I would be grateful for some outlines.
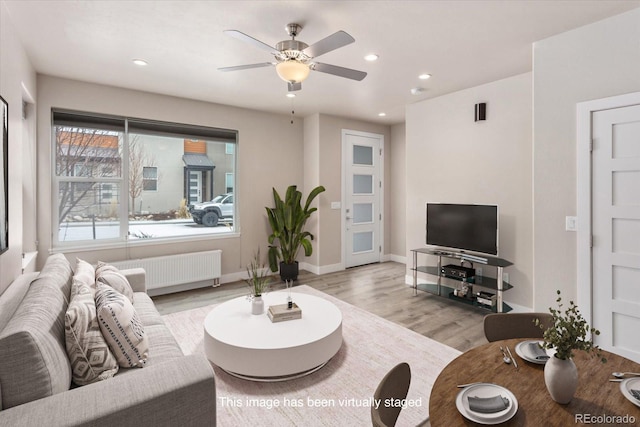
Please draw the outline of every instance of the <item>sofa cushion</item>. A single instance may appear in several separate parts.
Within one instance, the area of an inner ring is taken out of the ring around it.
[[[70,303],[65,316],[65,325],[66,347],[71,365],[73,382],[78,385],[86,385],[98,381],[110,378],[117,373],[119,366],[116,360],[103,336],[98,323],[94,295],[94,290],[80,279],[74,277],[71,294],[74,295]]]
[[[63,254],[55,254],[50,256],[49,256],[43,268],[36,279],[32,283],[29,287],[32,287],[40,282],[45,282],[49,286],[53,286],[61,291],[68,305],[69,300],[73,273],[70,264]]]
[[[110,286],[120,293],[124,295],[128,298],[130,303],[133,303],[133,291],[127,279],[117,268],[107,264],[99,263],[98,269],[96,271],[96,281]]]
[[[103,335],[121,367],[143,367],[147,360],[149,348],[148,340],[145,334],[143,325],[129,299],[109,286],[98,282],[95,300],[96,304],[98,321]]]
[[[50,256],[38,277],[32,282],[19,307],[0,334],[0,387],[2,391],[2,407],[5,409],[61,392],[69,389],[71,382],[71,370],[65,347],[64,317],[67,307],[71,281],[71,267],[62,254]]]
[[[155,325],[165,325],[165,324],[154,303],[147,293],[135,292],[134,297],[133,305],[138,315],[146,330],[148,326]]]

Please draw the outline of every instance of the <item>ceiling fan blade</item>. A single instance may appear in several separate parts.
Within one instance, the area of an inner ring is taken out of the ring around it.
[[[230,71],[236,71],[248,69],[259,68],[263,67],[272,66],[274,65],[274,63],[266,62],[264,63],[260,63],[244,65],[227,67],[218,68],[219,71],[227,72]]]
[[[288,92],[292,92],[297,91],[302,89],[302,82],[294,83],[289,82],[288,85]]]
[[[311,66],[313,70],[346,78],[359,81],[363,80],[367,75],[367,73],[360,71],[343,67],[327,64],[314,62]]]
[[[339,31],[334,33],[304,49],[303,53],[312,58],[318,57],[324,54],[349,44],[355,42],[355,39],[347,33],[343,31]]]
[[[257,48],[268,52],[274,55],[280,54],[275,48],[264,43],[248,35],[236,30],[225,30],[224,33],[232,37],[247,43]]]

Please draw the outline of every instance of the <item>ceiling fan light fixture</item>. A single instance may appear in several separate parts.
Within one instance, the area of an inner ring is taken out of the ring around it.
[[[295,83],[299,83],[305,80],[308,76],[310,72],[310,69],[308,65],[299,61],[295,60],[288,60],[280,62],[276,65],[276,71],[279,77],[283,80],[287,82]]]

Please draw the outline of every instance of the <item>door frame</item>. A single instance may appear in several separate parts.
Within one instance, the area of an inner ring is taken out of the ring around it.
[[[346,269],[346,253],[347,249],[346,234],[346,172],[347,168],[346,159],[346,135],[352,135],[378,139],[380,143],[380,149],[381,153],[379,157],[380,164],[379,173],[379,177],[381,184],[379,187],[379,199],[381,219],[379,221],[379,240],[380,252],[379,263],[385,260],[384,256],[385,244],[384,240],[385,228],[385,216],[384,191],[385,187],[384,172],[385,160],[384,135],[375,133],[358,131],[347,129],[342,129],[341,134],[341,154],[342,158],[341,165],[341,246],[341,265],[343,270]]]
[[[640,104],[640,91],[611,97],[578,103],[576,109],[576,147],[577,157],[576,182],[577,197],[576,201],[577,207],[577,264],[576,276],[577,282],[577,303],[586,321],[591,324],[592,320],[593,304],[592,292],[593,284],[591,238],[592,240],[592,165],[591,153],[592,129],[592,117],[594,112],[610,109],[621,108]]]

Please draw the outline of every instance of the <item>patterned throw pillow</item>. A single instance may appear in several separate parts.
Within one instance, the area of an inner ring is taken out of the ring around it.
[[[97,320],[96,309],[94,298],[94,290],[81,280],[74,278],[72,285],[72,295],[76,295],[72,298],[65,315],[65,340],[72,371],[72,379],[74,383],[81,386],[112,377],[118,372],[119,366],[116,360],[103,336]]]
[[[130,301],[124,296],[111,287],[98,281],[95,298],[99,325],[103,335],[121,367],[144,367],[148,356],[149,347],[142,323]]]
[[[133,302],[133,291],[130,284],[125,276],[115,267],[111,265],[99,262],[95,274],[95,279],[96,281],[110,286],[120,293],[127,297],[132,304]]]

